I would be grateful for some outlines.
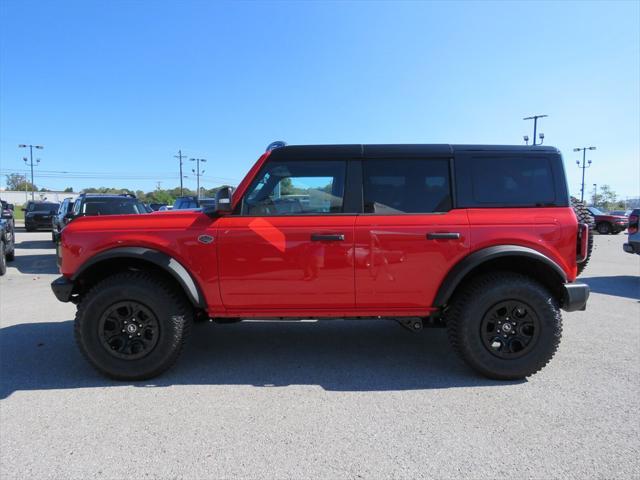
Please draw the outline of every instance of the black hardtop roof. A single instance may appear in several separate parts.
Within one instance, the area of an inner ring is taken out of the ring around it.
[[[503,145],[424,144],[339,144],[335,145],[289,145],[282,147],[276,148],[270,153],[273,159],[311,159],[315,158],[320,159],[328,157],[359,158],[365,156],[374,158],[393,155],[412,156],[450,156],[457,152],[498,152],[531,153],[559,153],[557,148],[549,146]]]

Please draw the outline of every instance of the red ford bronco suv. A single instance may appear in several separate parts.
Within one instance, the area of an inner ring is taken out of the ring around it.
[[[175,362],[194,319],[212,319],[221,323],[243,319],[392,318],[415,330],[428,325],[446,326],[453,347],[468,365],[491,379],[519,379],[533,374],[548,364],[559,344],[562,330],[560,310],[584,310],[589,293],[588,285],[575,283],[579,264],[586,261],[589,227],[579,223],[570,205],[561,154],[552,147],[439,145],[361,145],[287,146],[278,141],[263,154],[234,192],[230,187],[219,190],[215,204],[198,211],[175,211],[157,215],[126,215],[79,218],[63,229],[59,251],[62,276],[51,284],[57,299],[78,304],[74,331],[81,351],[93,366],[110,377],[129,380],[154,378]]]

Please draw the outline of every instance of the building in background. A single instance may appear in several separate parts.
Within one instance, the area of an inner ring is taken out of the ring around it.
[[[34,194],[34,200],[39,201],[61,202],[66,198],[70,197],[75,200],[80,194],[75,192],[51,191],[36,191]],[[22,205],[31,199],[31,191],[12,191],[0,189],[0,198],[8,203],[16,205]]]

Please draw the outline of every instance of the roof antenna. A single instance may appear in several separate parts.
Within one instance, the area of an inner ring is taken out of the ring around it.
[[[284,147],[287,145],[286,142],[282,141],[274,141],[267,146],[266,151],[267,152],[269,152],[275,149]]]

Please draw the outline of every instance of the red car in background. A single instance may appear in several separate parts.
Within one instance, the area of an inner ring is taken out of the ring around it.
[[[625,230],[628,226],[628,217],[621,215],[613,215],[605,213],[594,207],[586,207],[594,217],[595,228],[599,233],[604,235],[609,234],[617,234]]]

